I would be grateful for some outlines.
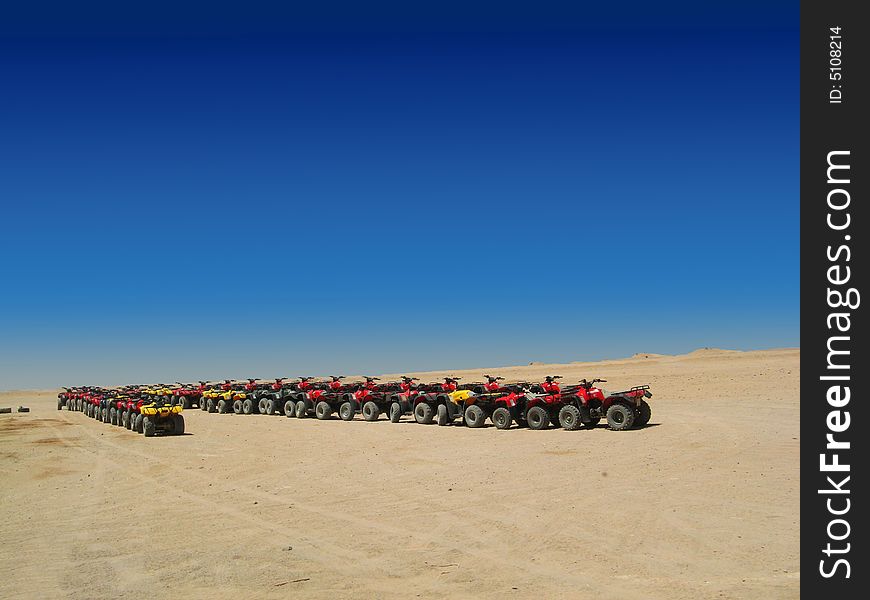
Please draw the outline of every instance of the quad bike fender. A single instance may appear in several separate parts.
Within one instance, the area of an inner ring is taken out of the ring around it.
[[[168,406],[160,406],[146,405],[146,406],[141,407],[140,413],[146,416],[155,416],[159,418],[166,418],[182,412],[182,408],[180,405]]]
[[[605,398],[602,404],[602,411],[606,411],[611,406],[616,403],[620,403],[628,405],[635,408],[639,407],[642,399],[644,395],[639,395],[623,393],[615,393]]]
[[[466,402],[471,397],[475,395],[474,391],[468,390],[456,390],[449,393],[448,396],[453,403],[457,404],[461,402]]]
[[[413,403],[406,394],[394,394],[389,396],[388,397],[388,401],[391,405],[394,402],[398,402],[401,408],[403,413],[407,414],[411,411],[413,407]]]

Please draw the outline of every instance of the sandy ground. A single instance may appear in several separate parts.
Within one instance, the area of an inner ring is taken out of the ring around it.
[[[648,355],[617,361],[503,368],[497,373],[513,378],[536,379],[545,374],[608,379],[608,390],[648,382],[654,391],[652,424],[641,430],[528,431],[424,426],[409,421],[368,423],[185,412],[189,435],[151,439],[56,408],[55,392],[0,392],[0,406],[30,405],[30,414],[0,415],[0,598],[499,598],[649,599],[654,598],[797,598],[799,594],[799,349],[742,353],[704,350],[678,357]],[[469,381],[483,372],[453,372]]]

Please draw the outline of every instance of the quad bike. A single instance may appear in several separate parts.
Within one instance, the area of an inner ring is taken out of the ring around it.
[[[306,388],[305,398],[297,403],[296,416],[305,416],[312,407],[316,418],[323,420],[331,418],[333,412],[338,412],[343,420],[351,420],[354,414],[353,401],[354,394],[359,386],[355,384],[345,384],[340,381],[345,376],[331,376],[331,382],[313,382],[305,381],[310,386]],[[304,405],[303,414],[299,414],[299,404]]]
[[[233,410],[238,414],[261,414],[260,405],[260,398],[268,390],[269,384],[259,384],[256,379],[247,378],[247,383],[240,384],[235,387],[236,391],[241,392],[242,396],[234,400]]]
[[[366,376],[364,382],[342,386],[340,393],[340,403],[338,409],[339,416],[342,420],[349,421],[353,419],[357,412],[361,412],[366,421],[375,421],[379,419],[381,413],[387,413],[392,403],[392,396],[402,391],[401,383],[395,382],[389,382],[378,385],[379,377]]]
[[[203,409],[203,403],[202,399],[203,393],[206,387],[206,382],[199,380],[198,385],[176,382],[178,387],[173,389],[173,400],[176,404],[180,404],[183,409],[189,409],[195,404]]]
[[[303,402],[307,398],[306,391],[312,388],[313,384],[309,383],[312,378],[302,378],[296,382],[286,382],[284,378],[277,378],[271,383],[259,384],[258,397],[258,409],[261,414],[272,415],[278,414],[293,417],[297,416],[296,411],[297,402]]]
[[[295,416],[295,403],[292,398],[296,389],[294,383],[285,382],[283,378],[277,378],[271,383],[267,384],[263,384],[263,388],[260,393],[259,407],[261,414],[272,415],[278,414],[290,417]]]
[[[285,392],[285,403],[284,407],[285,415],[300,418],[308,417],[314,406],[313,400],[320,395],[328,385],[320,382],[313,382],[311,377],[300,377],[299,381],[288,384],[289,392]],[[333,386],[336,378],[333,376]],[[342,385],[338,382],[338,386]]]
[[[181,405],[172,403],[171,400],[161,399],[154,401],[146,401],[139,406],[140,413],[137,419],[137,431],[139,418],[141,418],[141,431],[145,437],[152,437],[158,433],[173,435],[183,435],[185,426],[184,419],[181,413],[183,409]]]
[[[126,408],[127,398],[124,393],[117,393],[119,394],[114,394],[108,399],[109,415],[109,423],[113,425],[120,426],[121,424],[121,416]]]
[[[271,391],[271,383],[258,383],[256,379],[247,378],[247,383],[243,384],[246,396],[242,401],[242,414],[266,414],[266,402]]]
[[[488,417],[498,429],[508,429],[514,420],[519,422],[523,416],[521,410],[525,402],[528,384],[511,384],[505,385],[498,383],[504,379],[497,376],[485,375],[487,382],[483,383],[473,383],[464,387],[473,393],[462,401],[463,417],[465,425],[471,428],[479,428],[484,426]]]
[[[399,385],[401,391],[390,396],[389,414],[391,422],[399,422],[402,415],[413,414],[415,421],[421,424],[430,424],[434,422],[442,426],[454,421],[458,417],[462,417],[463,413],[461,404],[474,393],[468,389],[461,389],[458,384],[459,377],[445,377],[443,383],[417,384],[417,378],[407,377],[402,377],[402,381]]]
[[[562,392],[563,407],[559,411],[559,422],[564,429],[575,430],[584,425],[591,428],[596,426],[602,418],[606,418],[609,430],[620,431],[645,426],[651,418],[651,409],[646,399],[653,397],[648,385],[634,386],[628,390],[609,394],[594,384],[607,381],[597,378],[590,381],[583,379],[578,385],[567,388]]]
[[[235,384],[230,380],[224,380],[224,382],[205,389],[203,394],[206,404],[206,410],[209,412],[217,412],[223,414],[231,412],[238,413],[242,413],[242,401],[246,399],[246,394],[243,390],[243,386],[240,388],[239,384]]]
[[[70,411],[70,405],[69,403],[72,397],[72,388],[62,387],[63,391],[57,394],[58,402],[57,406],[57,410],[61,410],[65,405]]]
[[[154,401],[167,399],[171,401],[174,395],[174,391],[173,388],[165,384],[161,383],[143,387],[140,392],[148,399]]]
[[[126,427],[131,430],[138,433],[144,433],[144,416],[141,412],[142,405],[152,402],[143,396],[134,396],[127,400],[126,415],[126,419],[122,414],[122,423],[126,422]]]
[[[514,412],[518,425],[526,425],[533,430],[540,430],[547,429],[552,422],[558,422],[559,413],[563,405],[561,387],[557,380],[562,376],[547,376],[544,382],[530,385],[527,391],[517,405]]]

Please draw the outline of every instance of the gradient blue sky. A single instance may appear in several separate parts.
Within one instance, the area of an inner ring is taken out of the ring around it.
[[[253,3],[163,4],[88,3],[69,6],[40,3],[0,8],[0,201],[3,229],[0,239],[0,388],[161,380],[442,369],[617,357],[640,351],[674,353],[710,346],[746,349],[799,345],[799,198],[798,2],[614,2],[593,9],[572,3],[318,3],[316,8]]]

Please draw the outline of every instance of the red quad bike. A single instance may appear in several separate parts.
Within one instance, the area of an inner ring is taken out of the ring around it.
[[[87,416],[91,416],[93,404],[91,398],[96,393],[95,388],[87,387],[83,387],[78,395],[78,405],[83,413]]]
[[[560,423],[564,429],[577,430],[582,424],[588,427],[595,427],[602,418],[606,418],[609,430],[621,431],[644,426],[650,421],[651,409],[645,399],[653,397],[648,385],[634,386],[628,390],[609,394],[594,384],[607,381],[597,378],[590,381],[583,379],[579,385],[570,387],[563,391],[562,398],[564,405],[559,414]]]
[[[517,421],[519,425],[527,424],[531,430],[542,430],[548,428],[551,422],[558,422],[558,415],[563,405],[561,388],[557,380],[562,376],[547,376],[544,382],[530,386],[529,390],[524,396],[517,409]]]
[[[88,394],[89,409],[88,414],[91,418],[103,421],[103,409],[104,392],[95,390]]]
[[[193,384],[188,384],[177,382],[178,387],[173,390],[173,403],[181,405],[184,410],[188,409],[195,404],[200,408],[204,410],[204,404],[202,397],[203,392],[206,388],[206,382],[198,381],[199,385]]]
[[[504,430],[509,428],[513,420],[520,421],[522,417],[522,407],[526,400],[526,385],[520,383],[504,385],[499,383],[504,378],[496,376],[486,375],[487,383],[474,383],[462,387],[474,393],[463,401],[463,415],[466,426],[473,428],[483,427],[487,418],[491,419],[496,428]]]
[[[114,394],[108,399],[109,417],[109,423],[113,425],[119,426],[121,425],[122,415],[126,408],[127,397],[125,392],[121,391],[120,393]]]
[[[451,394],[459,389],[458,382],[461,378],[455,377],[445,377],[442,383],[419,384],[415,383],[417,378],[403,377],[400,386],[402,392],[391,397],[390,408],[390,422],[398,422],[403,414],[413,414],[415,421],[421,424],[429,424],[436,422],[440,425],[446,425],[462,415],[461,407],[453,401]]]
[[[84,410],[83,404],[83,400],[84,388],[79,387],[75,387],[70,389],[69,396],[70,401],[72,404],[72,408],[68,403],[68,409],[73,410],[80,412]]]
[[[388,416],[391,422],[395,423],[399,422],[402,416],[406,414],[412,414],[414,405],[413,404],[414,399],[421,391],[419,384],[417,384],[418,378],[405,376],[402,376],[396,391],[387,395],[388,405]]]
[[[328,383],[312,381],[313,377],[301,377],[298,382],[292,384],[294,391],[290,394],[289,401],[294,402],[294,415],[298,418],[306,418],[310,416],[321,396],[331,389],[340,388],[342,384],[334,376],[332,382]],[[285,400],[285,414],[288,407]]]
[[[354,395],[360,384],[342,384],[341,379],[345,376],[331,376],[331,381],[314,386],[317,388],[307,392],[308,400],[313,404],[315,416],[319,419],[325,420],[330,418],[333,412],[338,412],[342,420],[352,420],[355,414]]]
[[[381,384],[376,383],[380,379],[376,377],[366,376],[365,382],[354,384],[355,390],[350,393],[344,392],[343,397],[344,401],[339,407],[339,415],[341,419],[348,421],[352,420],[357,412],[361,412],[365,420],[371,422],[378,420],[382,412],[386,413],[390,408],[394,396],[402,391],[402,384],[395,382],[389,382]]]
[[[72,410],[70,402],[73,396],[73,392],[71,388],[63,387],[63,391],[57,394],[58,399],[57,410],[61,410],[65,406],[70,410]]]
[[[141,406],[145,403],[150,401],[143,396],[137,395],[130,398],[127,403],[126,410],[126,420],[122,415],[122,423],[126,422],[127,429],[139,433],[144,433],[144,415],[141,414]]]

